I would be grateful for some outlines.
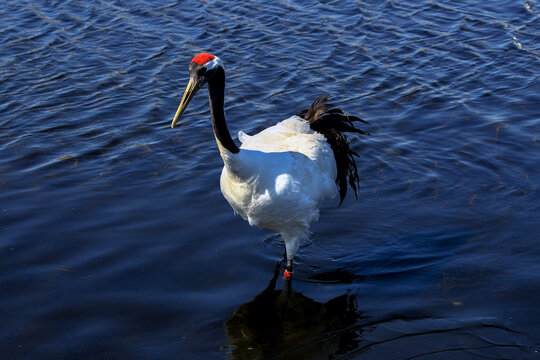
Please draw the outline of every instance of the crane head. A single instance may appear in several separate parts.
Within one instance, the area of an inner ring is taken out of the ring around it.
[[[189,103],[198,90],[212,78],[219,69],[223,69],[223,65],[221,60],[218,57],[208,53],[200,53],[193,58],[189,65],[190,79],[182,98],[181,102],[170,126],[174,128]]]

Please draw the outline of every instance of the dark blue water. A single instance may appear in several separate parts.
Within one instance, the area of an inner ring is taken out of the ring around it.
[[[0,353],[1,359],[501,359],[540,358],[540,3],[536,1],[307,1],[243,1],[125,1],[7,1],[0,5]],[[360,154],[361,189],[358,202],[351,193],[339,209],[337,199],[325,203],[310,240],[300,247],[290,289],[273,273],[284,251],[280,236],[250,226],[234,213],[219,192],[219,179],[222,163],[210,126],[207,98],[204,92],[194,99],[184,117],[187,125],[179,129],[168,128],[188,79],[187,64],[201,50],[222,58],[227,72],[226,111],[231,132],[255,133],[307,107],[317,97],[329,93],[336,105],[369,121],[370,137],[350,137],[353,149]]]

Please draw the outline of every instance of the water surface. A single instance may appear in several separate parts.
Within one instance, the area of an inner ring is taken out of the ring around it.
[[[184,2],[138,1],[6,1],[0,7],[0,270],[0,355],[7,359],[269,359],[433,359],[538,358],[540,349],[540,195],[540,82],[540,4],[536,1],[370,1]],[[192,101],[180,129],[168,128],[188,79],[187,65],[196,52],[208,51],[222,58],[227,72],[226,110],[231,133],[254,133],[306,108],[318,96],[330,94],[336,105],[369,121],[370,138],[350,136],[362,180],[358,202],[350,192],[340,209],[336,199],[326,202],[308,240],[299,250],[293,282],[287,287],[275,271],[284,249],[278,235],[251,227],[235,214],[219,192],[220,158],[210,125],[207,98],[203,91]]]

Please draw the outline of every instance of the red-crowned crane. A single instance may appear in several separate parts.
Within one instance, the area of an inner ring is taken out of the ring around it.
[[[208,84],[210,110],[214,134],[224,164],[220,181],[221,191],[234,210],[252,225],[278,232],[285,242],[287,264],[284,275],[287,279],[292,272],[292,262],[300,242],[305,236],[311,222],[318,220],[319,207],[324,199],[335,197],[338,187],[342,202],[346,194],[348,183],[357,195],[358,175],[354,157],[358,155],[349,148],[348,142],[343,132],[353,132],[370,135],[354,127],[353,122],[367,122],[357,117],[348,115],[343,111],[327,104],[327,97],[316,99],[308,109],[252,136],[239,132],[240,148],[233,140],[227,128],[224,111],[225,74],[222,62],[218,57],[207,53],[200,53],[193,58],[189,66],[190,79],[171,125],[174,128],[194,95],[204,84]]]

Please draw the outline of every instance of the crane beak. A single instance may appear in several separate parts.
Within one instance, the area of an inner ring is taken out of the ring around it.
[[[176,124],[179,120],[190,101],[200,88],[201,84],[192,77],[189,82],[184,93],[180,104],[178,108],[171,124],[171,128],[174,128]]]

